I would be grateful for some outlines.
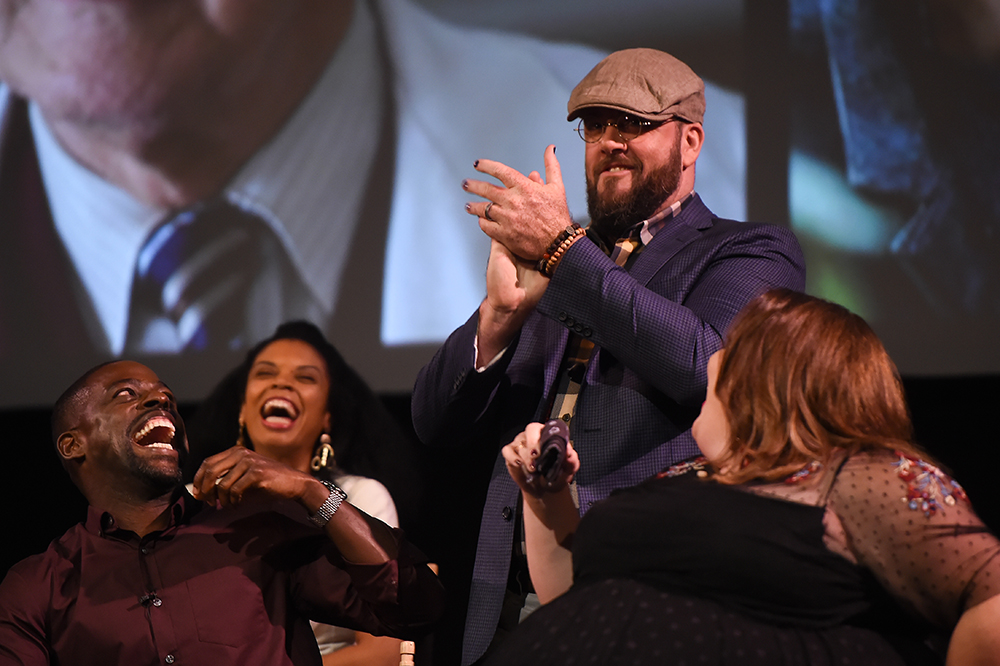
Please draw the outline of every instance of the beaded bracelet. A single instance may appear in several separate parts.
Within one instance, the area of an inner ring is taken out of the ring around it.
[[[553,255],[561,245],[565,241],[581,227],[579,224],[574,222],[563,230],[559,234],[548,247],[539,260],[536,265],[536,270],[544,273],[544,268]]]
[[[543,267],[538,270],[545,276],[551,278],[556,267],[563,257],[565,253],[574,243],[585,235],[585,230],[577,225],[577,227],[556,249],[551,255]]]

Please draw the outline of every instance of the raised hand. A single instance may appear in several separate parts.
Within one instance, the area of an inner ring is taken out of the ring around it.
[[[481,159],[475,163],[475,170],[494,177],[501,182],[502,186],[479,180],[467,180],[462,183],[464,189],[489,201],[466,204],[466,211],[479,217],[480,228],[489,236],[509,249],[516,256],[527,261],[537,261],[552,242],[572,221],[568,208],[560,167],[555,155],[555,147],[551,145],[545,149],[544,159],[546,175],[544,180],[536,171],[526,176],[514,169],[496,161]]]
[[[195,475],[193,482],[193,494],[195,498],[211,503],[218,501],[222,506],[234,506],[253,496],[290,499],[300,502],[313,512],[325,497],[325,490],[318,481],[308,474],[301,472],[244,447],[235,446],[205,460]],[[318,502],[310,494],[319,498]]]
[[[495,312],[502,315],[511,315],[517,312],[530,312],[542,297],[550,280],[535,270],[533,262],[518,258],[506,247],[495,239],[491,244],[491,251],[486,276],[487,293],[486,300]]]
[[[518,258],[497,240],[493,240],[486,275],[487,295],[480,307],[478,337],[479,358],[477,364],[481,366],[490,360],[510,343],[545,292],[550,280],[535,270],[533,262]]]

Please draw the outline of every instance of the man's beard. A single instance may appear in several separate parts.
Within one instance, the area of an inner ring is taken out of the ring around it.
[[[149,487],[161,492],[168,492],[178,485],[182,480],[183,453],[175,471],[168,471],[141,458],[129,447],[125,456],[125,462],[128,468],[134,473],[135,477],[143,480]]]
[[[678,188],[681,174],[680,141],[678,135],[678,140],[665,164],[643,174],[626,192],[613,195],[602,195],[598,192],[596,180],[587,175],[587,199],[592,228],[610,245],[616,242],[632,226],[652,216],[657,210]],[[633,170],[633,177],[640,172]]]

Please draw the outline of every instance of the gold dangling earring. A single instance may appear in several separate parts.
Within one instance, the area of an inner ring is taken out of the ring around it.
[[[238,422],[238,434],[236,442],[236,446],[245,447],[245,423],[242,414],[240,414]]]
[[[320,435],[320,444],[315,453],[310,464],[310,468],[315,472],[325,468],[333,468],[335,465],[335,454],[331,444],[331,439],[328,433],[325,432]]]

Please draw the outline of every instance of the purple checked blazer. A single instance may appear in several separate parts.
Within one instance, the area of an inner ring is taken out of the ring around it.
[[[698,452],[688,430],[705,398],[707,359],[722,346],[724,333],[738,311],[755,296],[775,286],[803,290],[805,272],[802,251],[792,232],[782,227],[717,219],[697,196],[642,251],[628,271],[617,266],[590,239],[575,243],[563,258],[540,303],[501,358],[481,374],[473,369],[477,314],[455,331],[418,375],[412,398],[413,423],[422,442],[436,446],[492,446],[497,454],[483,512],[465,629],[462,664],[470,664],[486,651],[497,625],[510,564],[518,489],[508,474],[499,450],[531,421],[545,421],[550,393],[571,329],[596,343],[571,423],[571,437],[582,463],[576,478],[582,513],[616,488],[635,484],[671,464]]]

